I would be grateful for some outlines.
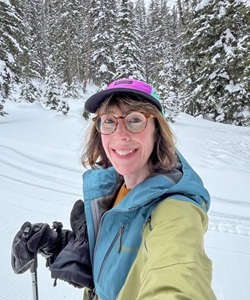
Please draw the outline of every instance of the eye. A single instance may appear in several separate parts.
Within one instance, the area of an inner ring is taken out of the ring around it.
[[[131,123],[139,123],[143,121],[138,117],[132,117],[134,118],[130,118],[129,121]]]
[[[127,122],[134,124],[136,124],[140,123],[145,122],[145,116],[143,114],[139,113],[132,113],[128,115],[127,116],[126,118]]]
[[[116,123],[115,119],[111,116],[102,116],[102,121],[101,119],[102,123],[102,124],[109,125],[115,124]]]

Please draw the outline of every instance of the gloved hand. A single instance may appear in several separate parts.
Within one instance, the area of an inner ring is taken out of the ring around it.
[[[65,246],[56,258],[54,262],[50,265],[51,277],[56,280],[58,279],[63,280],[71,284],[76,287],[86,287],[92,290],[94,287],[92,272],[92,264],[90,258],[89,244],[88,240],[87,227],[85,215],[85,209],[83,200],[78,200],[74,205],[70,217],[70,223],[74,234],[71,238],[69,243]]]
[[[32,224],[29,222],[25,222],[14,238],[12,245],[11,264],[13,269],[16,274],[21,274],[28,270],[32,264],[36,253],[42,253],[48,257],[52,254],[51,250],[56,247],[56,245],[58,234],[55,230],[51,229],[49,225],[44,223],[38,223]]]

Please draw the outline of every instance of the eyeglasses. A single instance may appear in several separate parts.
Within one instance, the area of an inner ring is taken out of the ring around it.
[[[156,118],[152,115],[141,112],[129,112],[124,116],[116,117],[112,115],[108,114],[104,114],[97,116],[92,119],[94,121],[96,129],[102,134],[105,135],[109,135],[115,132],[116,129],[118,124],[118,120],[121,119],[126,129],[127,130],[132,133],[139,133],[143,131],[146,127],[148,123],[148,119],[151,118]]]

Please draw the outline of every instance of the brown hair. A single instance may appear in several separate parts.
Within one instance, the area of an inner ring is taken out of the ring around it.
[[[117,108],[123,111],[138,111],[147,113],[155,116],[155,125],[156,129],[155,134],[155,144],[150,159],[153,168],[152,172],[157,172],[168,171],[174,168],[177,162],[177,157],[175,153],[175,138],[166,120],[158,108],[150,103],[142,97],[135,94],[123,93],[116,94],[106,99],[98,109],[96,114],[110,113],[111,115]],[[90,166],[94,170],[98,165],[104,168],[107,168],[112,165],[107,157],[102,145],[101,136],[93,124],[88,137],[87,142],[82,153],[81,160],[84,167]]]

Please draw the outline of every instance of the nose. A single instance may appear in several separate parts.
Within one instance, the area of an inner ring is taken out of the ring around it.
[[[119,119],[118,122],[117,127],[115,132],[117,137],[120,139],[120,138],[123,139],[127,139],[129,135],[129,131],[126,128],[124,123],[124,119]]]

